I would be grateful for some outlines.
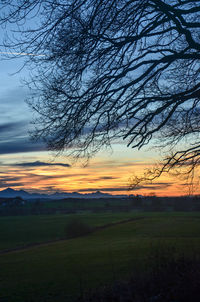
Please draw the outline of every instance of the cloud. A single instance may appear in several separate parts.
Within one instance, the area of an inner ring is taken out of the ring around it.
[[[98,161],[92,164],[94,165],[90,166],[91,169],[106,168],[121,168],[119,167],[130,169],[130,167],[141,166],[141,167],[149,165],[149,163],[148,162],[138,161],[131,161],[109,160],[105,160],[102,162],[103,161]]]
[[[0,181],[0,188],[16,187],[20,187],[24,185],[23,183],[9,183],[9,186],[8,183],[3,183],[5,182]]]
[[[14,182],[20,180],[21,180],[22,177],[20,176],[13,176],[5,175],[7,176],[0,177],[0,181],[3,182],[8,182],[13,181]]]
[[[119,177],[105,176],[101,177],[98,177],[97,180],[107,180],[118,179]]]
[[[30,152],[42,151],[46,151],[46,147],[45,147],[44,143],[41,142],[33,143],[29,141],[28,140],[28,136],[26,139],[26,137],[24,138],[18,138],[7,141],[0,142],[0,155],[7,154],[19,153]]]
[[[88,188],[78,190],[78,192],[94,192],[98,191],[105,192],[123,191],[128,191],[128,187],[127,186],[123,186],[119,187],[120,186],[116,187],[109,187],[111,188],[104,187]]]
[[[163,189],[167,188],[173,184],[169,182],[164,183],[164,182],[162,183],[150,184],[145,186],[141,186],[137,188],[135,188],[131,190],[130,191],[128,186],[106,187],[102,187],[90,188],[81,189],[77,192],[95,192],[99,190],[103,192],[125,191],[130,192],[131,195],[131,191],[138,191],[144,189],[148,189],[152,191],[153,190]]]
[[[12,187],[12,186],[14,187],[19,186],[23,186],[24,184],[25,183],[21,182],[21,177],[19,176],[11,176],[5,175],[7,176],[0,177],[0,188]]]
[[[2,119],[0,114],[0,133],[1,137],[0,144],[0,155],[5,154],[19,153],[26,152],[42,151],[46,151],[46,147],[44,143],[40,141],[41,142],[32,142],[29,137],[28,134],[28,129],[29,123],[27,120],[23,119],[19,120],[20,121],[15,120],[11,120],[11,122],[9,117]]]
[[[12,136],[15,137],[15,136],[23,131],[25,133],[24,128],[27,127],[27,122],[25,121],[15,121],[13,122],[8,122],[0,123],[0,132],[1,136],[6,136],[6,137],[8,141],[8,133],[12,132]],[[9,139],[11,139],[11,137],[9,134]]]
[[[42,143],[37,144],[39,143],[34,144],[29,141],[28,134],[27,135],[28,122],[24,120],[19,121],[1,122],[0,123],[0,133],[1,137],[0,146],[0,154],[6,154],[24,152],[41,149],[41,144]],[[42,149],[44,149],[43,145]]]
[[[14,174],[9,174],[1,176],[0,177],[0,187],[5,187],[20,186],[24,187],[24,186],[36,184],[48,181],[48,180],[52,180],[55,181],[58,179],[62,179],[62,176],[58,175],[41,175],[30,173],[26,173],[19,171],[17,176]]]
[[[134,188],[129,191],[136,191],[144,189],[155,190],[161,189],[165,189],[171,186],[173,184],[170,182],[168,182],[164,183],[166,182],[161,183],[163,182],[159,183],[145,185],[142,185]]]
[[[107,180],[114,180],[119,179],[119,177],[105,176],[100,176],[100,177],[92,175],[92,178],[90,175],[86,174],[85,176],[88,176],[86,177],[80,178],[81,181],[83,182],[83,181],[87,182],[94,183],[98,181]],[[84,175],[80,175],[79,173],[78,177],[82,176]]]
[[[53,163],[55,162],[52,163],[37,161],[33,162],[28,162],[18,163],[12,164],[13,166],[24,167],[34,167],[49,166],[55,166],[70,167],[70,165],[69,164],[61,163],[55,163],[57,162]]]

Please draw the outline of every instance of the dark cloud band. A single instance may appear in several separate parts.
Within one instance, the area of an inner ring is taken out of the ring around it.
[[[26,138],[24,139],[18,139],[6,142],[0,142],[0,155],[7,154],[21,153],[28,152],[46,151],[46,148],[44,144],[42,143],[34,143],[34,144],[28,141],[28,137],[26,140]]]
[[[34,167],[49,166],[55,166],[70,167],[70,165],[69,164],[61,163],[55,163],[57,162],[53,163],[55,162],[52,163],[37,161],[33,162],[29,162],[19,163],[13,164],[13,166],[26,167]]]

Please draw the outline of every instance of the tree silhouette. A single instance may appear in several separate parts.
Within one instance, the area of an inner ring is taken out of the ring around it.
[[[123,139],[129,147],[140,148],[150,143],[171,147],[171,154],[165,158],[162,167],[154,170],[154,176],[175,167],[187,167],[191,170],[200,162],[200,109],[199,105],[200,99],[200,5],[199,1],[186,0],[72,0],[42,1],[38,0],[22,1],[0,1],[1,24],[12,23],[18,24],[20,36],[16,35],[16,41],[6,39],[5,45],[11,48],[15,44],[15,51],[36,54],[42,54],[42,56],[27,56],[29,60],[36,70],[33,76],[31,85],[38,91],[30,102],[31,107],[38,113],[38,117],[35,121],[36,129],[34,133],[35,137],[44,139],[51,150],[60,151],[73,148],[80,155],[90,156],[104,146],[108,146],[114,139]],[[33,20],[37,20],[37,25],[33,24]],[[27,19],[27,23],[21,22]]]

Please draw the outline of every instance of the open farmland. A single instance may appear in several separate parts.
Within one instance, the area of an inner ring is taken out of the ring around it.
[[[1,217],[0,222],[0,252],[4,250],[20,247],[23,247],[32,244],[39,243],[61,239],[65,237],[64,231],[66,223],[73,217],[77,217],[81,219],[85,222],[92,226],[97,227],[105,225],[111,223],[116,223],[128,219],[133,218],[138,216],[140,214],[134,213],[107,213],[91,214],[85,213],[81,214],[55,215],[41,215],[19,216]]]
[[[71,301],[82,294],[85,290],[90,290],[108,283],[128,277],[135,270],[140,271],[145,269],[151,262],[151,255],[155,249],[173,250],[176,255],[183,254],[190,258],[198,254],[200,250],[200,215],[196,213],[179,213],[171,214],[147,213],[149,214],[139,213],[135,217],[141,216],[142,219],[115,225],[102,229],[97,230],[87,236],[30,247],[29,248],[10,252],[0,255],[1,301],[21,302],[30,301],[47,301],[51,302],[56,301]],[[95,214],[86,214],[87,221],[95,225],[100,225],[108,223],[109,217],[104,216],[104,218]],[[111,216],[114,222],[126,219],[128,214],[121,214],[117,217]],[[50,231],[51,222],[45,226]],[[45,221],[44,217],[36,217],[39,219]],[[57,217],[58,221],[63,218]],[[43,237],[45,243],[47,238]]]

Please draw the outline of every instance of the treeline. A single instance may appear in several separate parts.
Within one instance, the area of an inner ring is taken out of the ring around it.
[[[145,211],[200,211],[200,196],[191,196],[171,197],[166,197],[148,196],[144,197],[138,196],[136,196],[132,198],[132,206],[137,209],[141,209]]]
[[[41,199],[31,200],[24,200],[20,197],[10,198],[0,198],[0,216],[27,215],[65,214],[76,213],[84,211],[88,211],[96,213],[101,212],[127,212],[136,210],[141,211],[200,211],[200,196],[196,196],[190,197],[186,196],[180,197],[171,197],[141,196],[130,196],[126,198],[117,198],[85,199],[75,199],[71,198],[59,200],[45,200]]]

